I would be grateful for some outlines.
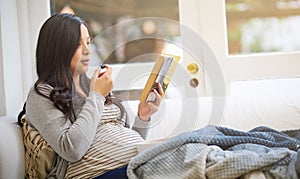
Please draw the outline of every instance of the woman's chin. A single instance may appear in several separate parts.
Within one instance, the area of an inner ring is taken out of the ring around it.
[[[87,72],[88,70],[88,66],[82,66],[81,68],[77,68],[76,71],[75,75],[76,74],[83,74]]]

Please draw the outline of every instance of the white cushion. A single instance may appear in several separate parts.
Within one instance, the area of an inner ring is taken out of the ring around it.
[[[8,116],[4,117],[0,117],[0,152],[0,178],[7,179],[24,179],[25,168],[24,161],[24,147],[22,138],[22,134],[20,128],[16,123],[16,117]]]
[[[300,95],[292,95],[284,94],[286,95],[250,96],[231,96],[229,101],[227,101],[225,110],[225,114],[223,120],[221,124],[228,127],[234,128],[240,130],[246,131],[258,126],[267,126],[279,130],[300,129]]]
[[[179,100],[165,100],[156,115],[152,117],[153,124],[149,132],[147,139],[152,140],[173,136],[178,133],[201,128],[209,124],[223,126],[243,131],[247,131],[258,126],[266,126],[278,130],[300,129],[300,95],[286,95],[252,96],[232,96],[223,98],[221,97],[199,97],[196,106],[191,105],[184,108],[187,112],[183,112],[183,105]],[[133,110],[136,115],[138,102],[129,102],[132,112]],[[175,132],[174,131],[176,127],[181,128]],[[225,104],[226,105],[222,105],[222,101],[224,101]],[[188,101],[186,104],[189,105]]]

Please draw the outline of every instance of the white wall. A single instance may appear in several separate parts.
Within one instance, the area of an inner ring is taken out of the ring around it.
[[[2,104],[5,104],[5,98],[4,89],[4,85],[2,85],[4,84],[0,85],[0,116],[5,113],[5,105]],[[0,43],[0,81],[3,82],[4,80],[3,71],[3,67],[2,63],[3,59],[2,50],[2,43]],[[1,33],[1,13],[0,14],[0,31]],[[0,42],[2,42],[2,34],[0,33]],[[1,7],[2,0],[0,2],[0,13],[1,11],[1,9],[2,5]]]
[[[22,93],[23,85],[22,87],[21,68],[21,60],[19,34],[19,27],[17,13],[17,6],[16,1],[9,1],[1,0],[1,45],[2,57],[1,61],[2,75],[3,79],[2,84],[1,93],[4,94],[4,99],[1,99],[1,106],[4,106],[2,111],[6,114],[10,114],[15,112],[20,109],[21,105],[17,104],[17,101],[22,102]]]
[[[35,77],[34,63],[35,59],[35,47],[39,29],[45,19],[50,16],[50,5],[48,0],[0,0],[1,4],[0,9],[0,36],[1,40],[0,51],[1,52],[0,59],[0,67],[1,71],[0,77],[1,81],[0,94],[1,99],[0,102],[0,116],[17,114],[21,110],[30,86],[33,84]]]

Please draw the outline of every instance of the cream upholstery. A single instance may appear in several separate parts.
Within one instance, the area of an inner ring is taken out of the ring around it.
[[[3,179],[24,179],[24,150],[21,130],[19,126],[18,126],[16,122],[17,120],[15,116],[6,116],[0,118],[0,153],[0,178]]]

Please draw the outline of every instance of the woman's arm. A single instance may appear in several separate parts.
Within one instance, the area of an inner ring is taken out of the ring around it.
[[[142,120],[137,116],[136,115],[134,124],[132,128],[132,129],[138,132],[144,140],[146,139],[149,129],[150,125],[150,121],[144,121]]]
[[[162,96],[163,96],[163,90],[160,84],[158,82],[157,86],[158,92],[155,88],[152,93],[154,93],[155,97],[155,101],[140,102],[138,106],[138,113],[133,126],[133,129],[140,133],[141,136],[145,139],[147,135],[150,124],[150,119],[153,114],[157,111],[160,105]]]
[[[33,89],[27,99],[26,112],[26,118],[41,134],[49,144],[53,148],[55,152],[68,161],[76,161],[80,159],[86,152],[90,146],[94,138],[99,121],[100,121],[104,106],[104,97],[95,92],[90,92],[83,107],[81,112],[76,121],[72,124],[69,120],[65,118],[64,114],[56,108],[50,100],[38,94],[34,90]]]

